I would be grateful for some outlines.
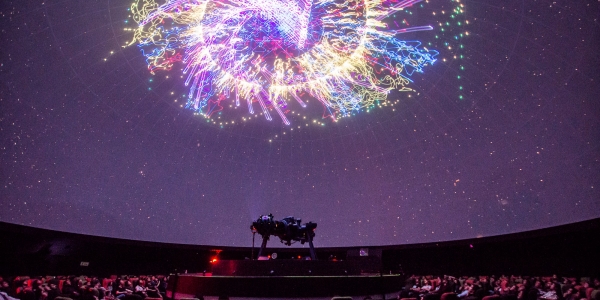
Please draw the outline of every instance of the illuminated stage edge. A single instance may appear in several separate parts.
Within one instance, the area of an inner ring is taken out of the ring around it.
[[[389,294],[399,291],[403,285],[403,277],[399,275],[385,275],[378,273],[364,273],[362,267],[366,266],[365,262],[347,261],[314,261],[292,260],[271,260],[267,261],[247,260],[242,261],[224,260],[216,263],[211,274],[181,274],[170,277],[169,288],[167,295],[170,299],[197,298],[204,296],[252,297],[262,297],[267,298],[282,297],[287,298],[312,297],[355,296]]]

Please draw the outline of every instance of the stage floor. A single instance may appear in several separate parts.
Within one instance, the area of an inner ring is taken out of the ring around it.
[[[331,300],[363,300],[368,297],[373,300],[378,300],[387,299],[385,300],[397,299],[398,293],[391,293],[385,295],[384,299],[382,295],[372,295],[350,296],[324,297],[304,297],[300,298],[290,297],[237,297],[219,298],[219,296],[205,296],[201,299],[206,300],[220,300],[224,299],[231,300],[263,300],[261,299],[278,300],[280,299],[285,300]],[[187,295],[181,294],[177,294],[178,298],[177,299],[190,299],[188,300],[197,299],[190,296],[188,297],[184,297]],[[182,296],[181,298],[178,296]]]
[[[346,276],[205,276],[201,274],[183,274],[170,277],[168,296],[172,298],[173,288],[176,292],[174,299],[194,298],[215,299],[263,299],[331,299],[337,296],[347,296],[343,299],[364,299],[367,295],[374,299],[388,299],[394,299],[403,285],[403,278],[399,275],[368,275]]]

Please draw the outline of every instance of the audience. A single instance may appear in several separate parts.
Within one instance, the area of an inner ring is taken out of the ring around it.
[[[441,277],[425,276],[417,276],[413,275],[406,280],[406,284],[398,296],[398,299],[429,300],[445,300],[444,295],[452,294],[459,299],[472,300],[482,300],[487,296],[491,296],[501,300],[600,300],[600,279],[583,278],[579,280],[575,278],[559,278],[555,275],[551,277],[499,276],[460,277],[446,276]]]
[[[521,300],[600,300],[600,278],[595,278],[560,278],[556,275],[551,277],[501,276],[456,277],[450,276],[437,277],[431,276],[413,276],[406,278],[406,284],[399,293],[398,299],[425,300],[450,300],[454,299],[469,300]],[[166,296],[167,278],[163,276],[142,276],[136,277],[128,276],[105,278],[78,276],[66,277],[17,277],[10,279],[0,278],[0,300],[159,300]]]
[[[27,277],[15,277],[10,280],[0,277],[0,300],[114,300],[118,299],[125,300],[154,300],[161,299],[166,296],[166,290],[168,278],[164,276],[147,276],[131,277],[125,276],[118,278],[115,275],[110,278],[103,278],[80,276],[81,277],[71,276],[51,277],[50,276],[33,278]]]

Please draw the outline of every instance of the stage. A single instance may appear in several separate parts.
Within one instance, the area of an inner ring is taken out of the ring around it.
[[[198,298],[205,296],[246,297],[271,298],[298,298],[321,297],[382,295],[394,293],[400,290],[404,283],[401,275],[388,275],[376,273],[365,273],[360,262],[352,261],[313,261],[291,260],[270,260],[264,261],[252,260],[232,261],[218,261],[213,268],[213,273],[203,274],[179,274],[170,277],[168,295],[171,299],[192,298]]]

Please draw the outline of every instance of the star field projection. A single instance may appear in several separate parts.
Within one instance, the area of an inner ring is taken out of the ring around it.
[[[5,41],[0,56],[0,149],[0,221],[79,233],[142,240],[211,245],[251,246],[248,224],[262,214],[291,215],[319,223],[315,244],[320,247],[417,243],[473,238],[536,229],[599,217],[600,132],[598,100],[600,93],[598,2],[583,1],[299,1],[277,0],[281,7],[254,0],[218,1],[87,1],[65,0],[58,2],[28,1],[4,1],[0,10],[0,38]],[[335,81],[323,81],[327,88],[306,86],[312,76],[331,71],[325,62],[313,67],[303,59],[327,42],[335,49],[331,64],[360,50],[360,59],[352,60]],[[409,80],[404,85],[386,86],[386,77]],[[369,2],[382,18],[369,16]],[[408,73],[411,67],[421,67],[423,72]],[[382,48],[381,40],[397,48]],[[252,68],[234,68],[237,62]],[[279,89],[283,84],[300,88]],[[288,18],[292,11],[300,18]],[[200,29],[205,35],[191,34]]]

